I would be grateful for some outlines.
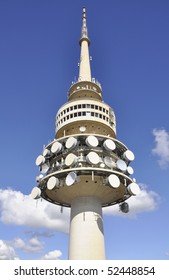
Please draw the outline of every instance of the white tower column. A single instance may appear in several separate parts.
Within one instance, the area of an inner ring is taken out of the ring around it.
[[[78,197],[72,201],[71,208],[70,230],[69,251],[69,260],[104,260],[105,258],[104,234],[103,228],[102,211],[101,203],[99,199],[95,197]]]
[[[88,41],[84,39],[83,40],[81,44],[81,53],[80,57],[79,74],[79,81],[91,81],[91,76],[90,63],[89,52],[88,45]]]

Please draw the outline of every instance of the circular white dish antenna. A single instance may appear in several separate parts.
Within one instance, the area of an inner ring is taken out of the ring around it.
[[[104,163],[100,163],[100,168],[105,168],[105,164]]]
[[[48,149],[44,149],[43,154],[44,158],[45,157],[50,155],[50,151]]]
[[[131,175],[135,172],[134,171],[132,167],[130,166],[128,166],[127,169],[127,173]]]
[[[97,147],[99,143],[97,138],[95,136],[91,135],[86,138],[86,143],[89,147],[93,148]]]
[[[116,145],[115,145],[114,141],[113,141],[110,139],[106,139],[103,144],[104,148],[108,151],[112,151],[116,149]]]
[[[107,157],[107,155],[104,159],[104,163],[105,163],[107,167],[112,168],[114,165],[115,167],[115,164],[112,158],[111,157]]]
[[[36,165],[39,166],[45,162],[45,160],[44,156],[40,155],[39,155],[36,160]]]
[[[49,169],[49,166],[47,164],[43,164],[40,168],[41,173],[45,174]]]
[[[40,175],[36,177],[36,182],[40,182],[44,176],[41,174]]]
[[[50,177],[47,183],[47,187],[49,190],[53,190],[54,188],[58,188],[59,186],[59,179],[53,176],[51,177]]]
[[[118,188],[120,185],[120,181],[118,177],[116,175],[112,174],[108,176],[110,177],[107,178],[107,180],[109,184],[112,188]]]
[[[138,184],[134,183],[130,183],[132,184],[129,184],[127,188],[129,193],[132,195],[134,195],[134,196],[139,194],[140,192],[140,186],[139,188]]]
[[[128,150],[123,153],[123,158],[128,161],[133,161],[135,157],[132,151]]]
[[[77,176],[78,175],[74,172],[70,172],[66,177],[66,181],[65,181],[67,186],[70,186],[74,184],[76,180]]]
[[[100,159],[97,153],[95,152],[91,152],[87,154],[89,155],[86,156],[86,158],[88,162],[89,163],[93,165],[94,163],[94,165],[99,163],[100,161]]]
[[[60,152],[62,148],[62,144],[59,142],[54,142],[51,147],[51,151],[52,153],[56,153]]]
[[[121,170],[122,171],[126,171],[127,170],[127,166],[125,162],[126,161],[124,161],[120,159],[118,160],[117,160],[116,164],[117,168]]]
[[[86,127],[82,126],[79,128],[80,132],[85,132],[86,131]]]
[[[41,190],[37,187],[35,187],[32,189],[31,196],[33,199],[37,199],[41,197]]]
[[[65,145],[67,149],[73,149],[77,144],[77,139],[73,137],[69,137],[71,138],[68,138]]]
[[[77,161],[77,156],[72,153],[71,153],[67,155],[65,159],[65,165],[68,166],[74,165]]]

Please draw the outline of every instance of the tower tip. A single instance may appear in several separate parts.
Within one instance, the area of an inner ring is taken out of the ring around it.
[[[89,41],[88,35],[86,21],[86,9],[87,8],[83,7],[82,12],[82,29],[80,43],[81,45],[81,40],[85,38],[86,40],[87,38],[89,45],[90,43],[90,39]]]
[[[84,16],[86,13],[86,8],[84,6],[82,10],[83,14]]]

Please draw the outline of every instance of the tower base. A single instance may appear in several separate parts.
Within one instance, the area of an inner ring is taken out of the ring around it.
[[[69,260],[104,260],[105,258],[104,233],[103,228],[102,212],[102,208],[101,203],[99,199],[95,197],[78,197],[72,201],[71,208],[70,230],[69,251]]]

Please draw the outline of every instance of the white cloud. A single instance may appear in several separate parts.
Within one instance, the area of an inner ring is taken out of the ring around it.
[[[164,129],[155,129],[153,130],[153,134],[155,137],[155,148],[152,149],[152,152],[153,154],[158,156],[159,158],[159,160],[158,161],[161,168],[165,168],[168,167],[169,163],[169,133]]]
[[[120,211],[119,209],[119,205],[115,205],[107,208],[104,208],[103,213],[107,214],[108,215],[112,215],[127,216],[127,217],[131,216],[131,217],[135,216],[139,213],[143,212],[147,212],[155,210],[158,206],[160,199],[159,195],[153,191],[149,191],[146,185],[144,184],[139,184],[141,189],[141,191],[137,196],[133,196],[131,197],[126,201],[129,205],[129,213],[125,214]]]
[[[68,232],[69,224],[69,217],[70,213],[69,209],[65,208],[62,214],[60,210],[60,207],[43,200],[34,201],[30,196],[22,194],[21,192],[10,189],[0,189],[0,221],[7,224],[24,225],[31,227],[37,228],[41,227],[59,231]]]
[[[5,241],[1,240],[0,241],[0,260],[15,260],[19,258],[16,255],[15,251],[12,246],[8,245]]]
[[[42,257],[42,259],[47,260],[54,260],[59,259],[59,258],[62,254],[63,253],[59,250],[53,250],[55,251],[51,251],[46,254]]]
[[[7,190],[0,189],[0,221],[7,224],[23,225],[36,228],[46,228],[50,229],[64,232],[68,232],[69,227],[69,223],[70,209],[64,208],[63,214],[58,206],[51,204],[44,200],[42,202],[33,200],[30,196],[22,194],[21,192],[10,189],[5,189]],[[157,206],[159,201],[159,195],[152,191],[148,191],[145,185],[142,185],[142,190],[140,194],[136,196],[131,197],[128,201],[130,208],[130,212],[126,216],[130,215],[134,215],[141,212],[146,212],[154,210]],[[15,245],[18,249],[19,247],[27,251],[39,251],[42,249],[42,245],[36,237],[32,237],[26,246],[25,241],[18,239],[15,240]],[[125,215],[119,211],[119,206],[115,204],[115,206],[104,208],[103,212],[106,214],[117,215]]]
[[[42,251],[43,249],[43,245],[45,245],[41,242],[35,237],[27,241],[26,242],[20,238],[16,238],[13,243],[13,246],[17,249],[18,249],[28,252],[37,253]]]

